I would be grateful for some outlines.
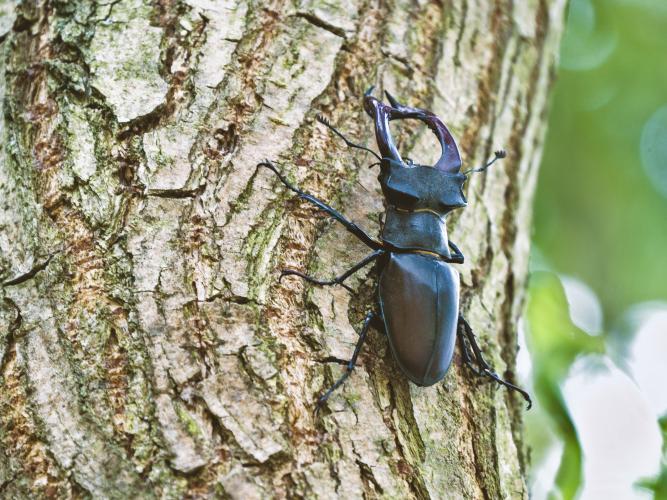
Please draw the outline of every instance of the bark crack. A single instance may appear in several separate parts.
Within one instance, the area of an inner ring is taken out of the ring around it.
[[[40,272],[46,269],[54,256],[59,252],[55,252],[50,254],[45,260],[34,266],[28,271],[4,282],[1,284],[3,288],[4,287],[14,286],[25,282],[33,278]]]
[[[329,32],[344,39],[348,38],[345,31],[343,28],[335,26],[335,25],[325,20],[310,12],[304,11],[300,11],[295,14],[296,17],[301,18],[312,24]]]
[[[203,184],[197,188],[191,189],[146,189],[146,196],[151,196],[163,198],[178,199],[191,198],[195,198],[201,195],[206,190],[206,186],[207,185]]]

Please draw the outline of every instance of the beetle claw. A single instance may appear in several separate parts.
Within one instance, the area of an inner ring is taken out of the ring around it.
[[[319,397],[316,402],[315,406],[314,415],[318,415],[326,403],[328,399],[328,395],[326,394],[324,395]]]
[[[530,410],[532,406],[532,400],[530,396],[526,391],[515,385],[502,379],[497,373],[488,368],[484,368],[483,373],[498,383],[503,385],[509,389],[520,393],[527,403],[527,410]]]
[[[527,406],[526,410],[528,411],[529,410],[532,408],[532,401],[530,397],[526,395],[524,395],[524,397],[527,401]]]

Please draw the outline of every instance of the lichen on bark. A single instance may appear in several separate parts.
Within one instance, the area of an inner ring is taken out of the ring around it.
[[[511,158],[485,175],[472,178],[467,188],[469,207],[452,218],[449,234],[469,258],[462,268],[463,308],[498,371],[513,381],[517,321],[521,313],[528,252],[528,223],[564,2],[500,2],[484,5],[461,2],[290,1],[260,2],[188,0],[46,1],[0,2],[0,93],[3,104],[0,134],[0,490],[5,497],[183,498],[231,497],[527,498],[520,401],[506,392],[471,378],[457,357],[444,382],[432,388],[409,385],[395,365],[381,332],[372,331],[354,375],[319,414],[314,413],[314,399],[339,375],[356,342],[356,330],[374,298],[374,273],[366,269],[349,280],[356,293],[339,288],[313,288],[293,279],[277,280],[278,270],[289,266],[325,276],[339,273],[368,250],[309,206],[298,202],[255,164],[267,158],[277,161],[289,179],[338,207],[372,232],[378,230],[383,201],[368,157],[347,150],[313,119],[320,111],[360,142],[373,143],[373,131],[361,108],[360,94],[372,83],[443,117],[459,140],[466,164],[477,164],[503,144]],[[414,158],[428,157],[432,143],[427,129],[400,129],[400,148]]]

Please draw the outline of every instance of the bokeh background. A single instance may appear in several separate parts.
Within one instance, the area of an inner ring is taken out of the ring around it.
[[[520,335],[524,346],[519,355],[520,377],[531,385],[539,403],[526,417],[526,433],[532,461],[530,477],[533,498],[632,499],[667,499],[667,336],[667,82],[667,0],[571,0],[561,52],[559,74],[551,106],[549,127],[535,205],[532,264],[528,305]]]

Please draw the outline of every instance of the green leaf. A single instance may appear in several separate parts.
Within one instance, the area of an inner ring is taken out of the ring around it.
[[[548,416],[556,433],[563,441],[564,449],[556,479],[557,492],[552,492],[551,497],[569,499],[574,498],[582,482],[582,454],[576,430],[563,398],[560,385],[566,376],[572,364],[580,355],[604,352],[604,338],[591,336],[574,325],[570,316],[568,303],[563,286],[557,275],[547,272],[537,272],[532,275],[530,281],[527,315],[528,323],[528,342],[533,360],[533,375],[536,394],[541,406]]]

